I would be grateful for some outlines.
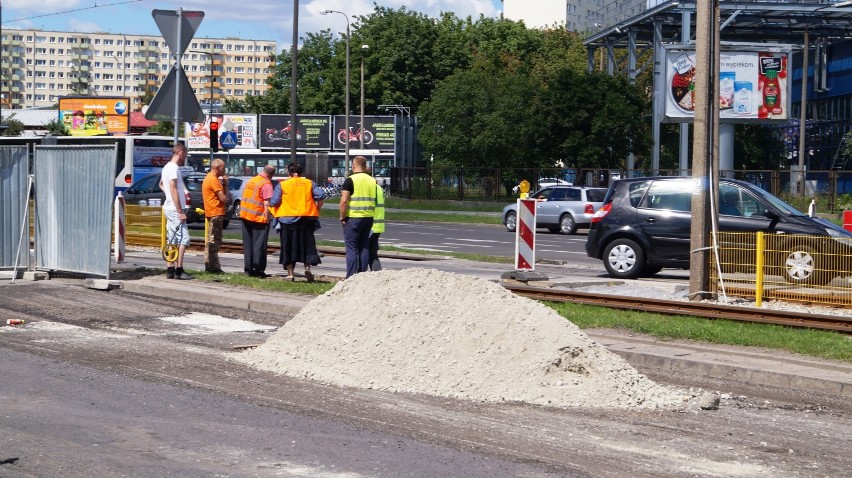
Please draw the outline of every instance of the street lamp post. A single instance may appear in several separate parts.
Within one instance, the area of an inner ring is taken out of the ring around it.
[[[802,76],[800,106],[799,145],[798,151],[799,183],[798,190],[800,197],[804,197],[806,181],[805,172],[805,161],[806,117],[807,94],[809,51],[809,22],[812,15],[818,11],[825,9],[852,6],[852,0],[848,0],[833,4],[825,5],[817,8],[808,13],[806,17],[804,38],[803,43]]]
[[[364,57],[370,46],[364,43],[361,48],[360,82],[360,125],[359,129],[360,149],[364,150],[364,132],[365,128],[364,117]]]
[[[212,53],[207,52],[203,51],[191,50],[192,53],[202,54],[208,56],[210,60],[210,86],[209,90],[210,94],[209,105],[209,119],[212,123],[213,105],[213,99],[214,73],[214,57]],[[211,138],[210,157],[211,165],[213,160],[213,155],[212,140]],[[209,130],[208,133],[211,134],[215,134]]]
[[[350,130],[349,126],[350,114],[350,21],[348,15],[342,12],[333,10],[324,10],[319,13],[324,15],[332,13],[337,13],[343,15],[346,19],[346,34],[345,75],[345,139],[345,176],[350,176],[350,143],[349,138]]]

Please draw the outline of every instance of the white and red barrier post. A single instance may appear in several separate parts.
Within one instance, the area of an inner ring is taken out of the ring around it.
[[[536,224],[536,205],[537,201],[534,199],[517,199],[517,214],[516,238],[515,259],[515,268],[518,270],[527,270],[531,271],[535,269],[535,246]]]
[[[125,233],[125,199],[119,190],[114,203],[114,258],[117,263],[123,263],[125,259],[126,240]]]

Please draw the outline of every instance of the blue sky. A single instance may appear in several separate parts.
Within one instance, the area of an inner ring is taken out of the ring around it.
[[[252,0],[245,2],[230,0],[193,0],[171,1],[149,0],[2,0],[2,28],[29,28],[59,31],[100,32],[134,34],[160,34],[151,14],[152,10],[175,10],[179,8],[206,12],[195,37],[233,37],[276,41],[278,50],[289,46],[292,40],[292,0]],[[327,9],[336,10],[346,13],[352,21],[354,16],[367,14],[373,11],[373,3],[390,8],[404,7],[434,17],[443,11],[453,12],[459,17],[498,17],[501,9],[500,0],[299,0],[299,36],[329,28],[335,33],[346,31],[345,18],[340,14],[322,15],[318,12]]]

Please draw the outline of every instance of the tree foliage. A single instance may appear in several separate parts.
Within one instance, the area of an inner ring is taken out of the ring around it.
[[[0,131],[0,135],[5,136],[20,136],[25,129],[25,125],[20,121],[14,118],[14,114],[3,118],[0,124],[8,126]]]
[[[396,9],[375,5],[372,13],[354,18],[350,41],[350,82],[351,112],[359,112],[360,70],[363,54],[365,114],[386,114],[380,105],[402,105],[421,118],[419,137],[425,152],[440,163],[462,166],[551,167],[557,164],[584,167],[619,167],[629,151],[641,157],[649,151],[648,92],[627,83],[624,79],[588,73],[586,51],[580,36],[561,27],[543,30],[525,28],[524,23],[483,17],[461,19],[447,12],[434,19],[404,7]],[[325,30],[304,36],[298,55],[298,114],[342,114],[345,109],[346,37]],[[268,92],[239,101],[225,100],[225,110],[236,112],[289,114],[290,101],[292,53],[287,49],[274,57],[274,74],[268,79]]]

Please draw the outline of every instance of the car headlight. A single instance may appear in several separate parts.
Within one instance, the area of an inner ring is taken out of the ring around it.
[[[836,229],[830,228],[826,228],[825,230],[829,236],[833,239],[838,242],[846,245],[852,247],[852,237],[844,231],[840,231]]]

